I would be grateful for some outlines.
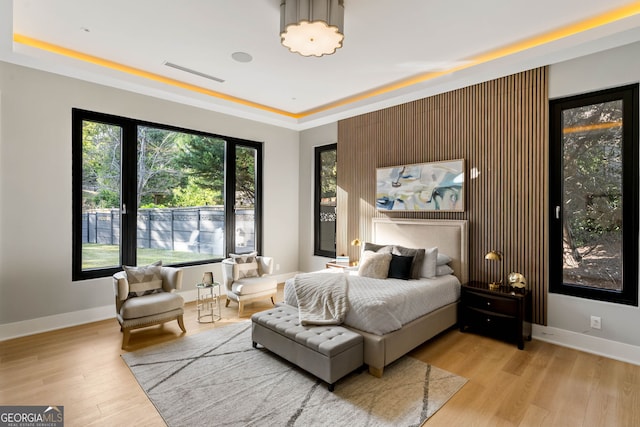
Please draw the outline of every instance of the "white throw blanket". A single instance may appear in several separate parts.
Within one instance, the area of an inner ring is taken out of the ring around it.
[[[348,310],[347,287],[347,275],[343,274],[329,273],[308,273],[304,274],[298,274],[294,279],[294,286],[297,299],[301,325],[317,325],[340,324],[343,322]]]

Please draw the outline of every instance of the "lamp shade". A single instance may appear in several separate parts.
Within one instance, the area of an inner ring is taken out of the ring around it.
[[[318,57],[328,54],[333,54],[337,48],[342,48],[344,19],[344,7],[343,0],[281,0],[280,9],[281,14],[280,29],[281,43],[292,52],[296,52],[303,56],[314,56]]]
[[[501,261],[502,259],[502,255],[499,251],[491,250],[485,255],[485,259],[487,260],[494,261]]]
[[[361,246],[361,242],[360,240],[356,238],[357,239],[352,240],[351,245],[354,246]]]

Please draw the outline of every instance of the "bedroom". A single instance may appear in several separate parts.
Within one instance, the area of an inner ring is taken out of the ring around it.
[[[1,127],[2,131],[2,190],[0,282],[3,338],[45,330],[50,323],[62,326],[84,323],[110,316],[113,308],[110,284],[101,279],[80,284],[71,282],[68,267],[70,260],[70,155],[68,141],[70,107],[80,104],[160,122],[177,122],[181,125],[265,141],[266,192],[278,194],[280,199],[293,200],[299,209],[282,209],[280,203],[266,203],[265,208],[265,251],[277,258],[282,272],[309,271],[321,268],[326,260],[310,256],[312,245],[310,206],[312,146],[338,141],[338,123],[332,123],[301,131],[253,122],[78,80],[4,63],[0,67],[2,79]],[[637,335],[632,326],[640,320],[637,308],[612,306],[607,304],[556,295],[549,297],[548,326],[537,331],[538,337],[622,359],[639,361]],[[625,84],[640,79],[639,44],[631,45],[553,65],[549,69],[549,94],[551,98]],[[598,337],[584,332],[591,314],[601,315],[604,328]],[[57,229],[39,227],[32,233],[26,233],[45,215],[61,223]],[[188,271],[185,283],[197,282],[203,270]],[[48,179],[43,183],[36,171],[46,171]],[[298,231],[290,232],[291,224],[297,224]],[[33,118],[38,118],[39,126],[31,126]],[[599,65],[603,63],[610,64],[605,70]],[[575,78],[578,69],[581,79]]]

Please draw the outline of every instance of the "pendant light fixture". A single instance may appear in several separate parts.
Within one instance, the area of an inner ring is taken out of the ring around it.
[[[280,32],[282,44],[292,52],[298,53],[303,56],[321,56],[334,53],[336,49],[342,47],[344,19],[344,0],[281,0],[280,10],[281,14],[281,21]]]

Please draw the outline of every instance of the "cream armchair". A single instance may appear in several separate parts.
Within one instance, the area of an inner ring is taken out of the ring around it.
[[[226,306],[228,307],[230,299],[238,303],[238,315],[242,316],[245,303],[256,300],[270,298],[274,305],[277,292],[277,280],[272,276],[274,263],[273,258],[250,254],[248,255],[235,255],[222,261],[222,274],[223,282],[227,295]]]
[[[123,350],[128,344],[131,330],[164,323],[176,319],[182,332],[186,332],[183,320],[183,313],[184,299],[173,291],[181,289],[182,279],[182,269],[170,267],[162,267],[156,264],[144,267],[123,267],[126,271],[121,271],[113,275],[117,319],[120,324],[123,335],[122,346]]]

